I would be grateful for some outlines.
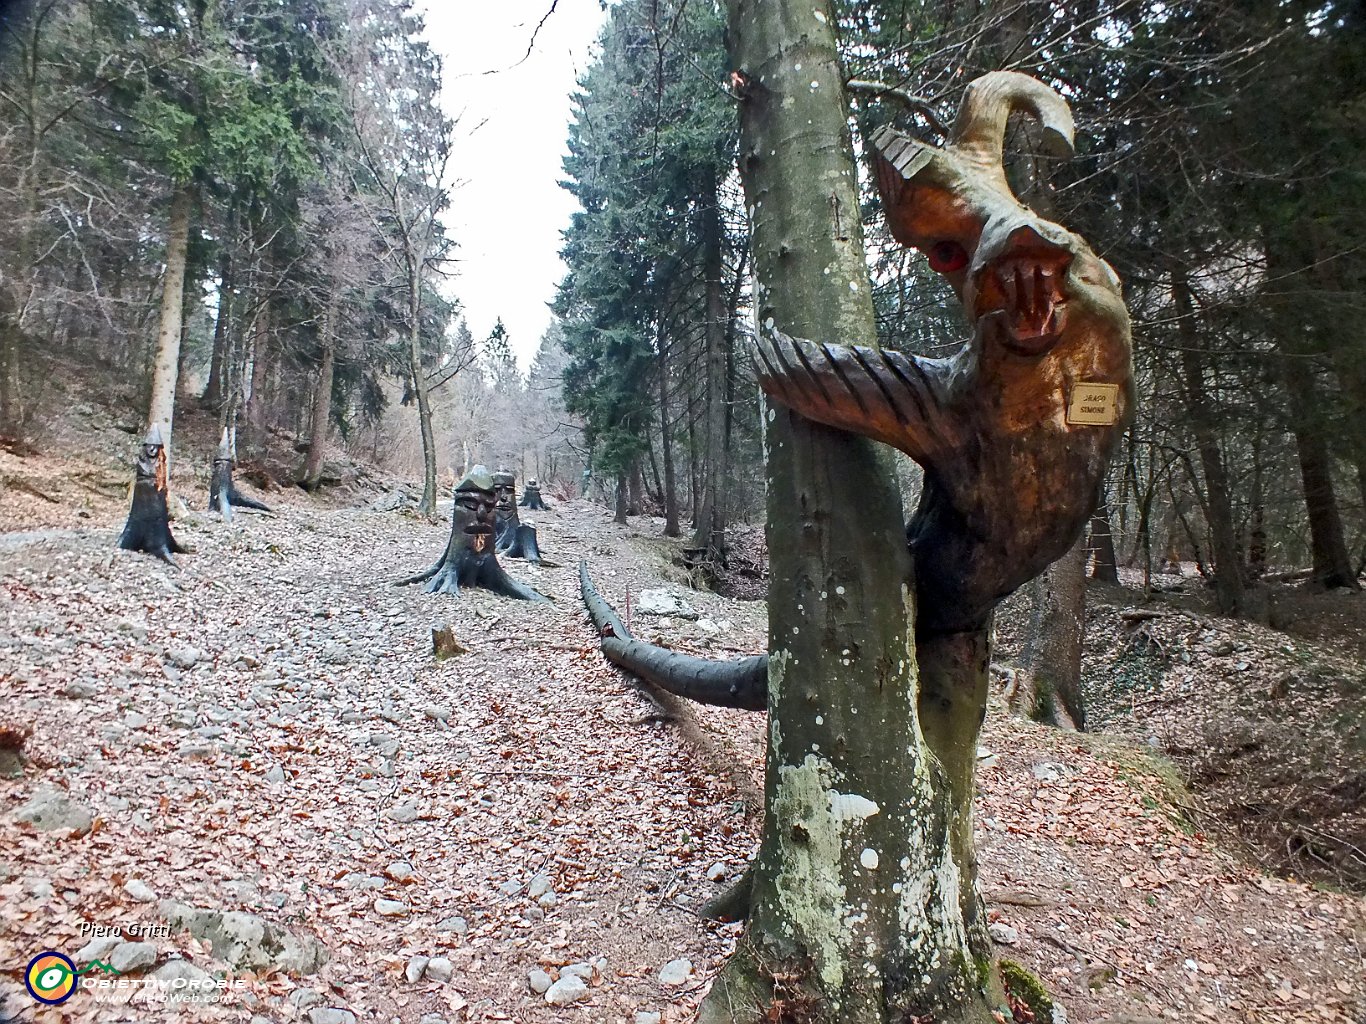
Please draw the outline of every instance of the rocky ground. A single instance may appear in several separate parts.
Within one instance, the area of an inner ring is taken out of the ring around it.
[[[616,526],[604,508],[569,501],[535,517],[549,567],[509,564],[515,575],[556,599],[548,608],[469,591],[456,600],[386,584],[435,560],[445,542],[445,524],[281,493],[278,517],[181,516],[175,532],[197,550],[178,569],[112,548],[123,510],[119,497],[93,495],[74,523],[66,506],[36,497],[0,510],[0,726],[26,734],[27,767],[0,782],[0,1008],[35,1022],[203,1020],[278,1021],[686,1022],[740,932],[700,921],[696,909],[739,873],[756,840],[762,718],[701,707],[664,722],[601,660],[577,598],[577,560],[588,558],[601,593],[619,607],[682,578],[651,520]],[[1265,875],[1208,831],[1145,740],[1071,736],[1010,720],[993,705],[981,751],[978,829],[983,885],[1003,951],[1039,974],[1074,1021],[1361,1022],[1366,1018],[1366,911],[1361,900]],[[717,657],[763,648],[763,605],[689,591],[682,595],[700,618],[634,616],[641,637]],[[48,948],[111,965],[119,976],[88,970],[84,993],[45,1011],[23,993],[23,965]],[[0,471],[59,491],[72,476],[5,454]],[[439,661],[432,655],[432,627],[450,626],[463,652]],[[164,1006],[147,1001],[175,991],[220,994],[219,1002]],[[131,978],[163,983],[98,989],[91,981]]]

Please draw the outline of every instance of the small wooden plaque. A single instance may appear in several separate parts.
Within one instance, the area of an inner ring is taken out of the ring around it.
[[[1075,425],[1114,425],[1118,419],[1118,399],[1119,385],[1112,383],[1099,383],[1077,382],[1073,386],[1067,411],[1067,423]]]

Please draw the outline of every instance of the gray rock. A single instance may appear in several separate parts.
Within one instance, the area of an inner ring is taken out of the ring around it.
[[[581,962],[564,966],[560,971],[561,977],[572,975],[589,982],[592,978],[594,967],[590,964]]]
[[[385,816],[398,823],[411,823],[419,817],[420,811],[420,805],[415,801],[410,800],[392,807],[385,811]]]
[[[661,970],[659,976],[659,982],[662,986],[673,987],[681,986],[687,981],[693,970],[693,964],[688,959],[677,959],[666,964]]]
[[[450,980],[453,974],[453,962],[445,957],[433,957],[426,966],[426,977],[439,982],[446,982]]]
[[[211,743],[190,743],[181,744],[177,751],[180,756],[187,760],[214,760],[218,753],[218,747]]]
[[[287,781],[285,772],[282,766],[277,764],[270,769],[266,774],[265,778],[267,782],[272,783],[281,784]]]
[[[588,994],[588,985],[580,978],[573,975],[563,976],[548,988],[544,994],[544,998],[550,1005],[563,1006],[568,1005],[585,998]]]
[[[550,891],[541,895],[536,901],[542,909],[550,909],[557,905],[558,897],[554,891]]]
[[[349,1010],[340,1008],[315,1008],[308,1011],[308,1018],[309,1024],[356,1024],[357,1019],[354,1013]]]
[[[175,667],[183,671],[193,668],[202,659],[202,651],[192,646],[174,648],[167,651],[167,658]]]
[[[344,663],[349,657],[349,653],[345,645],[337,641],[333,641],[326,644],[323,649],[322,654],[323,660],[329,663],[336,664]]]
[[[721,862],[715,862],[708,870],[706,876],[709,881],[716,882],[722,881],[727,877],[728,871],[727,866]]]
[[[433,704],[424,708],[424,714],[427,718],[444,723],[450,718],[453,712],[451,708],[447,706]]]
[[[77,802],[62,790],[46,787],[39,790],[15,812],[15,819],[33,824],[40,831],[71,829],[80,834],[88,832],[95,816],[90,809]]]
[[[124,717],[122,724],[129,729],[144,729],[148,724],[149,720],[146,715],[135,712],[131,712]]]
[[[157,947],[151,943],[122,942],[110,952],[108,959],[109,965],[122,975],[154,964],[157,959]]]
[[[662,1018],[660,1012],[648,1011],[637,1011],[634,1016],[633,1020],[633,1024],[660,1024]]]
[[[374,908],[379,915],[389,917],[406,917],[410,913],[407,904],[400,901],[382,898],[375,901]]]
[[[423,1014],[419,1024],[448,1024],[447,1020],[438,1014],[433,1013]]]
[[[312,936],[300,936],[249,913],[212,911],[164,900],[159,906],[162,916],[175,928],[184,928],[197,938],[210,943],[213,955],[238,968],[271,968],[291,974],[313,974],[327,960],[327,950]]]
[[[533,899],[538,899],[547,893],[552,891],[553,887],[551,880],[546,874],[536,874],[529,882],[527,888],[528,896]]]
[[[81,680],[77,680],[68,684],[63,691],[64,696],[73,699],[88,699],[95,696],[97,689],[93,683]]]
[[[1002,922],[994,922],[989,925],[989,932],[992,938],[997,944],[1011,946],[1018,944],[1019,940],[1019,933],[1015,928]]]
[[[539,995],[544,995],[553,983],[551,977],[544,971],[540,969],[534,969],[529,973],[528,982],[531,991]]]
[[[409,960],[405,967],[405,977],[409,984],[415,984],[421,980],[431,958],[424,956],[416,956]]]
[[[666,616],[691,620],[699,619],[699,614],[681,596],[663,588],[641,590],[635,610],[640,614],[658,616]]]
[[[290,992],[287,1000],[289,1004],[299,1009],[304,1009],[318,1005],[324,1001],[324,996],[315,989],[304,987]]]
[[[141,903],[152,903],[156,901],[157,897],[153,890],[144,882],[134,878],[124,885],[124,891],[134,900]]]
[[[392,879],[396,881],[406,881],[415,877],[415,873],[411,865],[405,861],[393,861],[386,868],[386,874]]]
[[[1037,780],[1049,782],[1056,781],[1066,777],[1070,773],[1064,764],[1049,762],[1041,762],[1032,766],[1032,774]]]
[[[436,928],[437,932],[452,932],[460,935],[464,935],[468,933],[468,923],[465,917],[456,915],[445,918],[437,923]]]
[[[109,955],[123,940],[116,937],[101,937],[93,939],[79,950],[75,955],[74,959],[78,966],[83,966],[95,960],[107,960]]]

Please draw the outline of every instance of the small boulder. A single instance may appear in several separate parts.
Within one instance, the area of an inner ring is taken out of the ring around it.
[[[39,831],[50,831],[62,829],[70,829],[81,835],[89,832],[94,816],[92,811],[74,800],[64,791],[52,788],[42,788],[15,812],[16,819],[34,825]]]
[[[661,970],[659,976],[659,983],[666,987],[677,987],[682,985],[687,981],[693,970],[693,964],[688,959],[677,959],[666,964]]]
[[[153,943],[142,943],[122,942],[110,952],[108,959],[109,965],[122,975],[153,965],[157,959],[157,949]]]
[[[405,967],[405,977],[409,984],[415,984],[421,980],[431,958],[423,956],[416,956],[409,960]]]
[[[557,1006],[563,1006],[571,1004],[585,998],[588,994],[588,986],[583,979],[575,975],[564,975],[545,992],[544,997],[547,1003]]]
[[[386,917],[406,917],[409,913],[409,908],[405,902],[382,898],[375,901],[374,907],[377,913]]]
[[[533,969],[528,976],[528,983],[531,991],[539,995],[544,995],[552,985],[553,981],[548,973],[540,969]]]
[[[664,616],[690,620],[699,619],[699,613],[690,606],[681,596],[663,588],[641,590],[636,605],[636,612],[643,615]]]
[[[427,963],[425,974],[427,978],[443,983],[449,981],[453,975],[453,963],[447,957],[434,957]]]

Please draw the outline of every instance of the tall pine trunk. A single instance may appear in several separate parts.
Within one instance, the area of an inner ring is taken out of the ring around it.
[[[187,182],[177,188],[171,201],[166,250],[166,265],[160,311],[157,348],[154,364],[148,415],[148,427],[157,426],[160,431],[169,466],[172,453],[172,433],[182,332],[183,302],[188,249],[189,226],[193,202],[193,186]]]
[[[779,406],[766,412],[770,584],[769,739],[766,758],[765,821],[756,863],[747,938],[716,980],[699,1013],[702,1024],[800,1020],[818,1024],[888,1024],[920,1019],[946,1024],[992,1021],[963,917],[942,768],[924,746],[917,721],[912,569],[889,461],[871,442],[813,424]],[[833,32],[835,13],[829,1],[728,0],[732,65],[742,76],[740,169],[753,222],[756,328],[844,342],[876,339],[847,119],[848,111]]]
[[[1094,562],[1092,568],[1092,578],[1098,582],[1116,585],[1120,583],[1117,568],[1117,556],[1111,519],[1111,507],[1107,496],[1102,498],[1091,518],[1089,534],[1089,547],[1094,556]]]
[[[668,356],[669,338],[662,330],[659,335],[659,352],[657,364],[661,437],[661,451],[663,466],[662,500],[665,513],[664,536],[677,537],[681,535],[676,488],[676,480],[671,433],[672,429],[668,393],[669,363]]]
[[[1311,582],[1326,588],[1357,587],[1357,573],[1349,555],[1332,477],[1333,463],[1320,413],[1321,399],[1315,392],[1312,369],[1308,357],[1292,355],[1282,360],[1283,375],[1291,401],[1292,432],[1295,439],[1310,533],[1312,570]]]

